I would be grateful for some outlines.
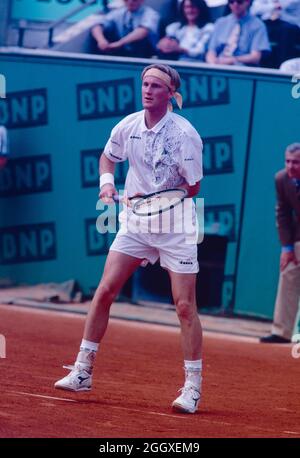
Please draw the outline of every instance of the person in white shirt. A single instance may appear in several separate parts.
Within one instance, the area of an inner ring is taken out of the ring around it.
[[[183,0],[180,5],[179,14],[180,20],[169,24],[166,28],[165,36],[159,42],[157,47],[160,52],[159,58],[173,58],[181,60],[187,60],[191,61],[196,60],[204,61],[208,46],[209,41],[214,27],[210,20],[209,9],[204,0]]]
[[[139,232],[123,230],[124,221],[120,217],[121,227],[109,251],[106,262],[103,275],[95,294],[86,321],[83,338],[74,368],[67,376],[55,383],[56,388],[75,391],[86,391],[91,389],[93,364],[99,344],[107,328],[110,306],[124,284],[137,268],[145,262],[153,263],[160,257],[161,266],[168,270],[171,282],[173,297],[181,327],[185,375],[185,382],[180,395],[172,404],[173,409],[181,412],[192,413],[196,412],[200,400],[202,377],[202,330],[197,312],[196,295],[196,275],[198,271],[197,250],[197,241],[187,244],[184,230],[180,233],[167,233]],[[180,77],[176,70],[166,65],[158,64],[146,67],[142,73],[142,99],[144,110],[130,115],[116,125],[100,159],[100,198],[106,203],[113,203],[113,197],[117,192],[114,183],[115,163],[129,160],[129,169],[126,179],[125,190],[129,198],[138,194],[146,194],[174,187],[184,188],[190,198],[198,194],[202,175],[202,141],[197,131],[186,119],[168,110],[173,96],[181,108],[182,102],[181,96],[177,91],[180,86]],[[131,213],[131,209],[125,205],[123,216]]]

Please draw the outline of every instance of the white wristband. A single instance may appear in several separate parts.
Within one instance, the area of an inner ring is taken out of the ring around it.
[[[112,184],[114,187],[114,175],[111,173],[105,173],[101,175],[99,181],[99,185],[100,189],[106,184]]]

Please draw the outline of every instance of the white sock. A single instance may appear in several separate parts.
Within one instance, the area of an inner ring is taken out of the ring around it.
[[[80,346],[80,350],[77,356],[76,362],[78,368],[78,366],[82,369],[86,370],[91,373],[92,373],[94,361],[95,361],[97,351],[99,347],[99,344],[84,339],[83,338]]]
[[[200,390],[201,390],[202,375],[202,359],[198,360],[194,360],[192,361],[184,360],[185,378],[185,382],[189,382],[194,386]]]
[[[92,351],[97,352],[99,347],[99,344],[94,342],[89,341],[84,339],[83,338],[80,347],[80,351]]]

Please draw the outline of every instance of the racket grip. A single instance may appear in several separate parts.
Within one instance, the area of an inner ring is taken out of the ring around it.
[[[120,202],[122,200],[122,196],[118,195],[120,194],[116,194],[112,196],[112,197],[115,202]]]

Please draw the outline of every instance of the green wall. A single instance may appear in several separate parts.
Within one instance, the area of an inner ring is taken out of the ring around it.
[[[49,55],[45,56],[27,53],[27,55],[2,55],[0,72],[7,77],[7,100],[0,99],[0,123],[7,124],[11,140],[12,158],[6,170],[0,173],[0,277],[9,276],[19,282],[63,281],[69,278],[76,278],[86,293],[94,289],[101,275],[106,254],[114,235],[104,236],[97,233],[95,223],[99,213],[96,209],[98,190],[98,157],[108,138],[111,129],[123,116],[141,108],[140,89],[140,71],[147,62],[90,58]],[[223,295],[223,307],[232,307],[237,312],[271,317],[277,283],[279,246],[274,219],[274,173],[283,166],[283,153],[286,145],[299,139],[300,101],[291,96],[292,83],[290,78],[273,71],[269,73],[227,70],[210,67],[175,63],[183,79],[184,106],[182,113],[198,130],[205,143],[204,155],[205,177],[202,183],[201,194],[205,199],[205,224],[207,232],[225,234],[229,239]],[[118,183],[123,183],[127,165],[121,164],[118,170]]]

